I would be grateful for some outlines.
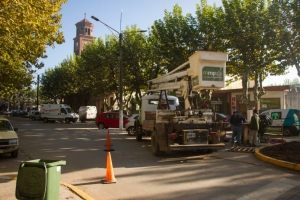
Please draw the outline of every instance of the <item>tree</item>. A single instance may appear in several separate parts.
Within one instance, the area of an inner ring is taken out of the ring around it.
[[[284,72],[286,66],[276,63],[276,61],[280,55],[275,47],[278,45],[277,41],[272,41],[274,35],[278,30],[277,25],[272,19],[272,14],[269,9],[268,1],[264,0],[246,0],[242,1],[236,0],[223,0],[225,26],[226,34],[224,35],[228,42],[226,45],[229,53],[229,60],[227,69],[227,72],[233,76],[235,80],[242,77],[243,93],[240,103],[245,103],[248,110],[252,110],[260,98],[265,93],[263,89],[262,82],[269,73],[280,75]],[[254,80],[253,93],[254,97],[251,101],[248,92],[248,80]]]
[[[273,14],[273,20],[277,25],[279,30],[273,39],[280,45],[278,49],[282,55],[278,61],[284,66],[295,66],[297,70],[298,76],[300,76],[300,37],[299,39],[300,31],[300,2],[297,0],[276,0],[272,1],[271,10]]]
[[[139,29],[135,26],[127,27],[124,31],[124,38],[122,47],[123,49],[123,82],[124,88],[125,106],[129,111],[129,102],[139,103],[142,96],[142,93],[146,90],[147,86],[147,82],[149,75],[150,69],[152,69],[151,63],[149,61],[149,50],[150,48],[145,34],[141,33]],[[133,94],[136,96],[132,99]]]
[[[156,20],[152,26],[151,31],[149,36],[151,41],[154,55],[155,63],[160,69],[154,70],[157,72],[151,79],[155,78],[159,76],[161,72],[169,72],[187,61],[189,56],[199,49],[199,42],[196,46],[195,44],[198,40],[195,27],[195,21],[190,13],[185,16],[182,15],[182,8],[176,4],[174,7],[172,12],[165,11],[165,15],[163,20]]]
[[[59,12],[63,3],[66,3],[66,0],[62,0],[50,1],[46,0],[32,1],[27,1],[15,0],[13,1],[5,0],[0,2],[0,73],[0,93],[1,97],[8,97],[23,87],[30,86],[32,79],[31,73],[33,72],[32,65],[34,65],[38,68],[42,68],[43,64],[38,62],[38,58],[45,57],[46,46],[53,46],[55,42],[59,44],[65,41],[61,32],[59,32],[61,16],[58,12]]]
[[[81,52],[81,56],[78,57],[78,62],[79,66],[77,72],[77,76],[81,79],[78,86],[80,87],[79,92],[85,92],[95,96],[101,95],[101,96],[105,97],[111,94],[116,94],[117,96],[118,91],[119,75],[118,77],[119,61],[119,44],[118,39],[113,35],[107,35],[105,41],[100,38],[90,43],[86,44],[85,49]]]
[[[41,80],[40,93],[47,99],[51,99],[53,103],[56,103],[56,100],[64,98],[68,95],[77,93],[78,90],[76,74],[78,65],[75,57],[69,57],[66,59],[61,63],[53,69],[48,69],[42,76]]]

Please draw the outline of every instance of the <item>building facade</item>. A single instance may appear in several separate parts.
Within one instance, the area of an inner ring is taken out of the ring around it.
[[[92,42],[94,38],[93,35],[93,31],[94,25],[85,18],[79,22],[75,24],[76,26],[76,37],[72,40],[74,40],[74,53],[79,56],[84,48],[84,47],[87,42]]]

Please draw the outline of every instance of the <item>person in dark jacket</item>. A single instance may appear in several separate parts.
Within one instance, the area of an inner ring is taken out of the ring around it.
[[[249,132],[249,142],[251,146],[257,146],[257,139],[259,127],[259,124],[260,120],[256,109],[254,109],[253,112],[249,126],[250,131]]]
[[[230,119],[230,123],[232,127],[232,136],[231,143],[234,148],[234,143],[236,138],[237,144],[237,146],[240,146],[241,144],[242,126],[242,123],[246,123],[246,119],[241,115],[239,111],[235,110],[234,110],[232,115]]]

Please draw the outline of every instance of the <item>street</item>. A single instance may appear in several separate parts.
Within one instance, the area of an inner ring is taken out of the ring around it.
[[[20,150],[18,159],[13,159],[6,155],[0,155],[0,178],[10,178],[17,177],[19,164],[23,161],[36,159],[65,160],[67,164],[62,167],[61,181],[75,186],[96,200],[107,199],[219,199],[255,199],[254,196],[259,194],[261,198],[272,199],[285,197],[300,186],[300,179],[299,172],[269,164],[260,160],[252,153],[227,152],[226,149],[204,155],[194,152],[176,152],[170,155],[156,157],[151,154],[150,143],[150,138],[143,138],[142,142],[137,142],[133,136],[128,136],[127,132],[116,129],[109,130],[113,151],[110,152],[113,166],[113,170],[117,183],[103,184],[102,180],[106,177],[106,159],[107,155],[106,146],[108,129],[99,130],[93,122],[82,123],[78,122],[69,124],[61,123],[44,123],[40,121],[32,121],[27,118],[9,118],[14,127],[19,129],[18,133],[20,144]],[[0,194],[8,193],[14,196],[14,191],[5,191],[0,187]],[[276,190],[279,185],[280,189]]]

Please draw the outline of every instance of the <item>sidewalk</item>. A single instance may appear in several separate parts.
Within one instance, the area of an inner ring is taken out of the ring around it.
[[[90,197],[75,187],[73,185],[73,187],[69,185],[61,182],[59,190],[59,200],[66,200],[70,199],[75,200],[81,200],[83,199],[92,200],[94,199]],[[16,200],[15,194],[16,188],[16,177],[12,177],[0,176],[1,191],[5,191],[6,192],[1,192],[1,199],[10,200]],[[70,186],[70,190],[68,187]]]

